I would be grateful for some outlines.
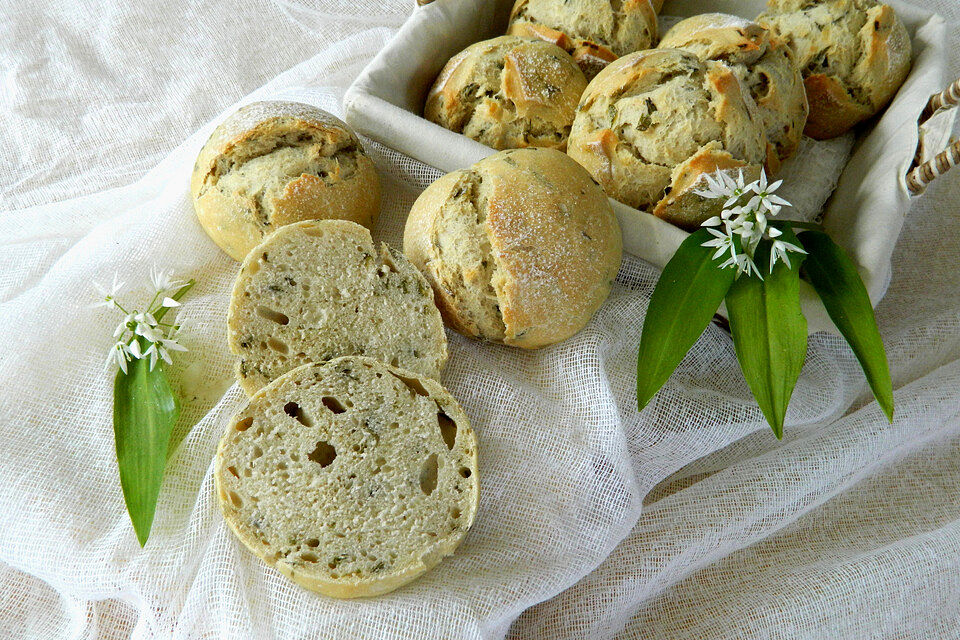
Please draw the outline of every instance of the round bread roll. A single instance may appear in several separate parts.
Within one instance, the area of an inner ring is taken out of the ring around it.
[[[555,44],[569,52],[580,66],[587,78],[591,79],[610,62],[623,55],[657,46],[657,15],[663,0],[517,0],[512,11],[508,30],[510,34],[539,38]]]
[[[465,414],[452,396],[435,381],[361,357],[344,357],[322,365],[305,365],[286,374],[257,394],[233,419],[219,442],[214,474],[220,508],[231,530],[251,552],[303,587],[331,597],[351,598],[386,594],[424,573],[456,549],[472,524],[478,507],[477,440]]]
[[[437,379],[447,359],[446,335],[427,280],[403,255],[384,244],[376,248],[367,229],[347,220],[304,221],[282,227],[254,249],[244,261],[235,282],[228,314],[228,339],[231,350],[238,356],[237,375],[241,387],[250,395],[284,373],[305,363],[326,361],[343,355],[364,355]]]
[[[766,138],[739,80],[731,67],[719,61],[701,61],[689,51],[661,49],[629,54],[608,65],[590,84],[581,99],[568,144],[568,154],[586,168],[612,197],[634,208],[646,210],[684,228],[694,228],[717,212],[719,202],[702,198],[695,193],[703,173],[742,167],[757,171],[766,159]]]
[[[586,78],[568,54],[558,47],[543,41],[513,36],[503,36],[472,45],[449,60],[437,78],[427,97],[424,114],[428,120],[496,149],[539,147],[564,149],[579,98],[586,86]]]
[[[758,111],[758,115],[767,139],[769,157],[782,162],[794,154],[801,140],[808,113],[808,107],[803,79],[791,49],[762,26],[735,16],[715,13],[700,15],[683,20],[670,29],[660,43],[660,48],[682,49],[695,54],[702,60],[724,61],[732,68],[747,90]]]
[[[234,259],[240,260],[269,233],[283,225],[309,219],[345,219],[372,228],[378,216],[380,204],[380,182],[373,163],[365,153],[357,136],[348,126],[327,112],[309,105],[290,102],[257,102],[239,109],[216,128],[201,150],[193,170],[191,188],[195,211],[202,226],[211,239]]]
[[[906,78],[911,64],[911,41],[906,29],[891,7],[872,0],[768,0],[768,10],[756,20],[776,33],[794,50],[804,78],[810,111],[805,133],[815,139],[826,139],[838,136],[877,113],[887,105]]]
[[[619,227],[606,196],[585,171],[567,156],[555,150],[526,149],[496,153],[468,168],[445,175],[427,188],[413,205],[404,232],[404,253],[423,271],[434,290],[436,301],[447,324],[465,335],[525,348],[538,348],[564,340],[583,328],[608,295],[621,260],[622,242]]]

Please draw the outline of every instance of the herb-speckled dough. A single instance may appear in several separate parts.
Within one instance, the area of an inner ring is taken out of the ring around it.
[[[776,33],[794,50],[803,75],[810,108],[806,134],[817,139],[837,137],[885,107],[905,80],[911,65],[911,42],[908,32],[892,7],[870,0],[768,0],[768,10],[756,20]]]
[[[230,422],[219,444],[214,473],[220,507],[231,530],[253,553],[305,588],[333,597],[350,598],[385,594],[413,580],[456,550],[475,518],[479,493],[476,437],[462,408],[439,383],[367,358],[347,356],[322,365],[306,365],[289,372],[255,395]]]
[[[345,355],[364,355],[437,379],[447,357],[446,339],[441,318],[426,280],[406,258],[386,245],[376,248],[367,229],[346,220],[304,221],[282,227],[254,249],[243,262],[235,283],[228,316],[228,334],[231,350],[238,356],[237,375],[241,386],[249,395],[288,371],[306,363],[321,362]]]
[[[356,135],[347,125],[323,110],[305,104],[275,101],[253,103],[238,110],[216,128],[199,153],[192,176],[191,191],[195,210],[201,225],[212,240],[234,259],[240,260],[267,235],[282,225],[309,219],[345,219],[372,228],[378,216],[380,204],[380,183],[375,168]]]
[[[657,46],[657,15],[663,0],[517,0],[512,10],[508,33],[516,35],[540,38],[561,47],[570,53],[590,80],[605,66],[619,56]]]
[[[648,211],[684,228],[694,228],[715,213],[716,201],[706,201],[693,193],[702,173],[742,167],[755,172],[768,159],[766,139],[749,96],[734,71],[724,62],[699,60],[693,53],[672,49],[659,49],[629,54],[610,64],[592,81],[582,96],[568,144],[568,154],[586,168],[611,197],[633,207]]]
[[[548,149],[525,149],[499,152],[466,169],[447,174],[428,187],[413,205],[404,232],[404,250],[409,259],[422,270],[435,291],[435,299],[447,324],[465,335],[525,348],[536,348],[562,341],[583,328],[609,294],[621,260],[622,243],[619,226],[607,198],[585,170],[561,152]]]
[[[683,49],[695,54],[702,60],[723,60],[732,68],[748,92],[757,109],[768,143],[772,148],[768,155],[782,162],[794,154],[802,137],[808,114],[808,106],[803,80],[792,50],[768,30],[757,24],[735,16],[714,13],[695,16],[679,22],[661,39],[660,48]]]
[[[584,75],[565,51],[545,41],[513,36],[504,36],[473,44],[449,60],[438,76],[426,99],[424,118],[496,149],[535,147],[564,148],[579,98],[587,84]]]

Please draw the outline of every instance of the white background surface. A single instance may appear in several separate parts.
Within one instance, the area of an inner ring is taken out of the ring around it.
[[[255,561],[230,538],[213,506],[208,464],[218,435],[240,398],[231,381],[221,324],[234,265],[213,247],[192,220],[185,177],[214,117],[267,82],[260,95],[301,99],[337,112],[340,92],[408,14],[408,3],[299,1],[193,4],[166,0],[154,3],[4,2],[0,10],[0,335],[0,638],[305,638],[482,637],[486,638],[739,637],[927,638],[960,637],[960,188],[960,175],[947,175],[914,205],[895,255],[893,284],[878,311],[897,387],[897,420],[889,426],[868,397],[855,361],[841,342],[815,336],[781,444],[774,441],[739,376],[728,336],[711,328],[654,405],[638,415],[632,406],[633,357],[655,272],[639,261],[626,261],[615,293],[585,333],[557,348],[529,355],[451,337],[451,365],[443,379],[473,417],[480,435],[483,497],[477,525],[458,554],[416,584],[378,601],[339,604],[301,591]],[[116,268],[137,285],[153,262],[201,278],[183,313],[192,347],[177,376],[189,396],[180,432],[197,422],[172,458],[151,543],[140,552],[123,513],[110,446],[109,379],[100,368],[114,318],[87,309],[91,279],[107,280]],[[396,242],[406,208],[437,172],[373,146],[387,194],[380,236]],[[950,21],[951,51],[960,50],[960,6],[953,0],[917,1]]]

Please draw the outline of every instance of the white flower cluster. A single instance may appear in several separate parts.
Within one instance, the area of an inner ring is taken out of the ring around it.
[[[188,351],[176,340],[176,332],[180,326],[174,324],[161,322],[155,316],[159,310],[179,307],[180,303],[168,295],[183,287],[186,282],[172,280],[170,273],[153,268],[150,274],[155,293],[145,312],[134,309],[128,310],[116,298],[123,291],[124,283],[119,281],[115,273],[112,285],[108,288],[93,283],[102,296],[102,300],[92,306],[96,307],[103,306],[116,309],[125,315],[113,334],[117,340],[110,350],[106,365],[117,364],[123,372],[127,374],[127,363],[134,359],[149,359],[152,371],[159,359],[171,364],[170,351]],[[141,340],[149,345],[145,349],[142,345]]]
[[[760,179],[745,185],[742,169],[736,179],[724,172],[719,170],[713,174],[703,175],[708,189],[696,191],[698,195],[710,199],[724,200],[722,213],[701,223],[715,237],[701,246],[717,248],[713,259],[729,254],[728,258],[721,264],[720,268],[737,267],[737,275],[753,273],[763,278],[754,260],[756,249],[762,240],[772,241],[769,266],[771,272],[776,262],[781,260],[790,266],[789,252],[806,253],[803,249],[791,243],[778,239],[783,234],[780,230],[769,225],[768,218],[776,216],[784,206],[791,206],[789,202],[774,194],[783,181],[768,184],[766,173],[762,169]]]

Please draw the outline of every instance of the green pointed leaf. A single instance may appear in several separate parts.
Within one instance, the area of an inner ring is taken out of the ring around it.
[[[814,286],[832,320],[851,347],[861,365],[874,396],[888,419],[892,421],[894,406],[891,376],[886,355],[868,293],[853,262],[839,246],[825,233],[817,231],[805,231],[798,236],[808,255],[803,268],[805,278]]]
[[[148,358],[132,360],[128,366],[128,373],[117,372],[114,388],[114,426],[116,449],[122,490],[129,514],[141,547],[145,544],[150,532],[161,485],[170,435],[179,414],[179,406],[161,362],[151,371]]]
[[[637,394],[638,408],[642,409],[665,383],[710,322],[735,278],[736,269],[720,269],[718,261],[711,259],[715,249],[700,246],[712,237],[705,228],[692,234],[682,243],[664,269],[653,292],[644,322],[638,356],[637,381]]]
[[[803,255],[790,254],[791,267],[779,261],[771,272],[761,281],[757,276],[741,276],[731,287],[725,299],[737,357],[749,387],[777,438],[782,439],[785,413],[805,359],[807,343],[807,324],[801,310],[799,294],[799,272]],[[754,260],[763,273],[769,267],[770,243],[765,241],[757,249]],[[800,246],[790,229],[784,229],[782,240]]]

